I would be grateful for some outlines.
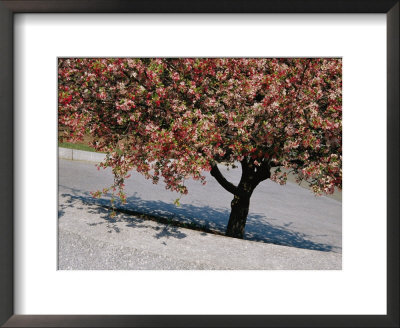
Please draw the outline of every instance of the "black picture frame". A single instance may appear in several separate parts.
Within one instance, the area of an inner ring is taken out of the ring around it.
[[[399,327],[399,170],[399,42],[399,0],[393,0],[236,0],[205,0],[199,1],[167,0],[94,0],[90,1],[66,0],[40,0],[36,1],[0,0],[0,148],[2,153],[0,157],[0,285],[0,323],[5,327],[162,327],[166,326],[183,327],[243,327]],[[13,264],[13,211],[18,204],[14,195],[14,156],[13,134],[19,132],[14,130],[13,97],[13,18],[15,13],[385,13],[387,17],[387,315],[295,315],[291,316],[273,315],[236,316],[212,315],[156,315],[152,316],[130,315],[111,316],[107,315],[14,315],[13,296],[14,275]]]

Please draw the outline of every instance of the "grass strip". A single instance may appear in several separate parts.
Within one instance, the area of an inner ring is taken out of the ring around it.
[[[93,152],[97,152],[94,148],[92,148],[85,144],[78,144],[66,142],[61,142],[57,145],[60,147],[66,148],[79,150]],[[103,152],[98,152],[100,153],[105,153]]]

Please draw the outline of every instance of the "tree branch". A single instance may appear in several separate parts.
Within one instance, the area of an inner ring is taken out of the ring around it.
[[[262,162],[260,166],[257,169],[256,176],[257,182],[260,182],[270,178],[271,174],[270,172],[271,166],[269,162],[267,161],[263,162]]]
[[[230,182],[225,179],[225,178],[220,171],[216,163],[211,163],[211,166],[212,168],[210,172],[211,174],[218,182],[224,189],[233,194],[236,195],[238,194],[238,188]]]
[[[271,168],[274,167],[278,167],[283,165],[279,162],[275,162],[273,161],[271,163],[270,161],[270,166]]]
[[[304,161],[296,159],[292,159],[294,160],[287,160],[288,163],[292,164],[296,164],[300,166],[300,165],[304,165]],[[282,163],[278,162],[270,162],[270,167],[273,168],[271,167],[276,167],[283,166]]]

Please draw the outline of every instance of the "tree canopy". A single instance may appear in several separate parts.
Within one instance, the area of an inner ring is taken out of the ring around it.
[[[95,138],[92,145],[96,150],[107,152],[107,158],[100,166],[112,168],[115,178],[114,189],[124,201],[123,185],[131,170],[136,170],[155,183],[162,179],[168,189],[184,194],[188,192],[185,180],[191,178],[205,182],[204,171],[210,171],[223,187],[234,194],[238,187],[227,181],[218,170],[217,163],[232,165],[239,163],[252,168],[260,181],[269,178],[282,184],[286,181],[288,169],[296,174],[298,181],[306,180],[316,194],[331,193],[342,185],[342,61],[338,58],[98,58],[59,59],[58,68],[59,85],[58,118],[60,125],[67,128],[67,140],[74,142],[89,134]]]

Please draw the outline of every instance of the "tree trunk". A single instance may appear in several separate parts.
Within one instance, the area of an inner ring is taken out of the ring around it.
[[[242,172],[241,180],[237,186],[233,185],[232,183],[226,180],[219,170],[217,164],[214,162],[211,163],[211,174],[219,183],[224,189],[230,192],[235,196],[231,203],[231,213],[225,235],[231,237],[240,238],[244,237],[245,228],[247,217],[249,211],[250,199],[253,192],[256,187],[260,182],[269,178],[270,176],[270,166],[269,162],[260,160],[262,164],[258,166],[254,165],[254,161],[250,159],[241,160]]]
[[[231,203],[231,212],[226,232],[227,236],[238,238],[243,238],[244,234],[247,217],[249,210],[250,200],[250,196],[244,195],[239,197],[235,195]]]

